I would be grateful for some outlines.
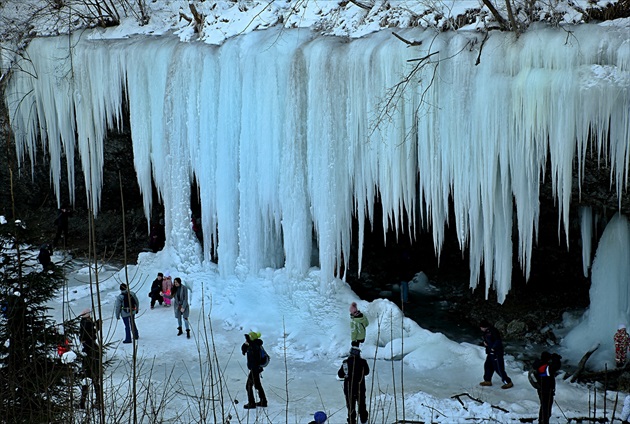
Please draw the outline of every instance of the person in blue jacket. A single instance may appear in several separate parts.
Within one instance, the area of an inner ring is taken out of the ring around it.
[[[482,332],[482,337],[487,357],[484,366],[484,374],[483,381],[479,384],[482,386],[492,386],[492,375],[496,372],[503,382],[502,389],[508,389],[513,387],[512,381],[505,371],[504,358],[504,349],[500,332],[486,320],[480,321],[480,328]]]

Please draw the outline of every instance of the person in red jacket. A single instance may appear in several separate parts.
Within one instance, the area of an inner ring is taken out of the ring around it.
[[[630,346],[630,337],[626,330],[626,326],[624,324],[620,324],[617,331],[614,336],[615,354],[616,367],[620,368],[624,366],[626,362],[627,353]]]

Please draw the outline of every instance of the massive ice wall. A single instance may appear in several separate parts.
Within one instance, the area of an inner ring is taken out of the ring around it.
[[[613,336],[619,324],[630,325],[630,287],[628,283],[628,277],[630,273],[630,224],[625,216],[616,214],[607,225],[599,241],[592,269],[592,281],[590,291],[590,305],[581,322],[566,335],[562,342],[565,348],[565,355],[574,362],[578,362],[585,353],[599,345],[592,357],[591,363],[595,362],[600,370],[607,363],[610,368],[614,367],[614,351]]]
[[[371,224],[400,228],[406,211],[411,232],[420,224],[432,229],[436,251],[441,249],[451,198],[460,245],[470,250],[471,286],[477,286],[483,264],[486,294],[493,286],[501,303],[509,291],[512,273],[512,230],[516,219],[519,259],[525,274],[529,273],[530,255],[537,230],[539,188],[548,160],[561,220],[566,234],[574,164],[580,165],[590,143],[610,161],[618,194],[627,186],[630,95],[630,44],[625,27],[585,25],[571,29],[535,29],[517,39],[512,34],[490,33],[487,40],[477,32],[441,33],[409,29],[402,36],[422,44],[411,48],[385,31],[358,40],[319,36],[304,30],[266,30],[230,39],[220,47],[180,42],[170,37],[142,37],[119,40],[91,40],[87,37],[35,39],[27,50],[31,62],[20,65],[29,72],[14,72],[6,95],[20,158],[32,155],[39,136],[51,155],[52,176],[58,193],[62,152],[71,159],[78,149],[93,208],[98,210],[101,182],[103,139],[106,129],[120,124],[123,102],[128,101],[136,169],[147,215],[151,207],[151,181],[155,183],[166,211],[167,247],[186,255],[195,255],[190,227],[190,183],[193,178],[199,183],[206,259],[212,243],[218,243],[221,273],[252,273],[266,266],[284,267],[299,275],[310,267],[311,235],[317,236],[323,290],[350,255],[352,215],[357,216],[362,241],[365,218],[372,220],[376,197],[383,208],[383,221]]]

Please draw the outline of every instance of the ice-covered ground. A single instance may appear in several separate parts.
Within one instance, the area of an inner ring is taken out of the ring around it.
[[[255,277],[221,279],[213,265],[202,271],[187,272],[165,252],[140,254],[138,265],[128,266],[128,278],[141,303],[137,323],[140,334],[138,353],[145,373],[149,366],[153,367],[152,384],[169,384],[178,393],[167,409],[167,417],[179,411],[201,390],[200,375],[207,362],[202,343],[211,338],[214,342],[217,358],[224,375],[227,411],[239,422],[308,423],[315,411],[324,410],[332,424],[345,423],[345,411],[342,384],[335,375],[350,347],[348,305],[355,300],[370,320],[363,352],[372,370],[367,380],[371,417],[370,422],[392,422],[404,416],[408,420],[448,423],[489,421],[507,423],[537,416],[538,400],[521,363],[508,356],[506,367],[515,384],[512,389],[502,390],[496,375],[492,387],[482,388],[477,384],[482,380],[484,352],[480,346],[451,341],[444,336],[426,331],[410,320],[402,317],[399,308],[388,300],[360,301],[345,283],[338,281],[336,291],[324,296],[319,292],[315,268],[307,279],[299,280],[291,279],[281,270],[265,270]],[[105,336],[113,344],[107,355],[115,360],[108,372],[117,388],[126,390],[133,346],[120,343],[124,336],[124,325],[113,318],[113,307],[120,283],[125,281],[125,271],[106,267],[99,272],[100,294]],[[260,331],[272,361],[262,375],[270,406],[246,412],[242,407],[246,400],[245,387],[246,375],[245,358],[239,353],[243,335],[252,330]],[[157,306],[152,311],[149,307],[148,289],[159,270],[181,278],[190,289],[192,340],[176,334],[177,323],[171,308]],[[593,402],[593,391],[582,385],[568,383],[558,376],[557,401],[553,413],[553,422],[565,422],[567,417],[589,416],[589,405],[597,404],[598,417],[604,416],[602,390],[597,391],[597,401]],[[65,297],[66,317],[74,316],[90,305],[90,276],[88,267],[75,262],[75,269],[70,276],[67,290],[59,294],[53,313],[60,321]],[[608,417],[616,394],[608,392]],[[484,402],[479,403],[466,396],[452,397],[464,393]],[[420,292],[423,288],[412,284],[411,289]],[[196,411],[188,411],[192,421]]]

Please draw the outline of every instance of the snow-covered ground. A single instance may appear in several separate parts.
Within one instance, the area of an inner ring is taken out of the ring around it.
[[[423,329],[408,318],[402,318],[400,309],[388,300],[361,301],[344,282],[338,281],[334,291],[325,296],[318,291],[317,268],[305,279],[293,279],[282,270],[265,270],[256,277],[220,278],[214,266],[191,272],[173,260],[167,251],[140,254],[138,264],[127,268],[130,285],[140,299],[138,354],[143,365],[141,380],[146,378],[147,368],[153,366],[152,385],[168,384],[178,394],[167,407],[166,418],[182,410],[201,389],[200,374],[209,364],[202,345],[210,338],[214,341],[218,363],[224,374],[226,408],[236,422],[309,423],[315,411],[325,411],[331,424],[345,423],[345,408],[342,384],[335,376],[350,347],[349,304],[355,300],[370,322],[362,351],[371,368],[367,383],[372,423],[391,422],[402,419],[446,423],[489,421],[507,423],[537,416],[539,405],[536,392],[529,383],[524,365],[507,356],[506,367],[515,387],[503,391],[496,375],[492,387],[480,388],[485,355],[482,347],[453,341]],[[133,346],[123,344],[124,325],[113,317],[113,307],[120,283],[125,281],[125,271],[106,266],[99,272],[100,294],[104,336],[113,344],[107,355],[115,360],[108,372],[116,388],[126,394]],[[181,277],[190,290],[192,339],[176,335],[177,323],[171,308],[157,306],[151,311],[147,294],[158,271]],[[246,412],[242,407],[246,400],[245,386],[247,371],[240,349],[246,332],[258,330],[273,361],[263,372],[263,382],[270,406]],[[603,417],[603,391],[598,387],[596,402],[591,388],[565,381],[559,376],[552,422],[566,422],[567,417],[589,416],[589,406],[597,405],[597,417]],[[53,313],[60,321],[63,309],[67,317],[75,316],[91,304],[89,268],[77,266],[70,276],[67,290],[59,294]],[[609,418],[616,394],[608,392],[607,410]],[[423,288],[412,284],[410,289],[419,295]],[[198,418],[193,409],[188,417],[191,422]]]
[[[156,254],[142,253],[136,265],[127,268],[128,283],[141,300],[141,310],[137,322],[140,334],[137,351],[145,371],[153,364],[152,382],[176,393],[166,409],[166,418],[176,416],[201,390],[200,377],[208,362],[203,345],[211,337],[224,378],[228,411],[236,422],[308,423],[316,410],[326,411],[331,424],[345,423],[345,411],[342,385],[335,375],[350,346],[348,305],[354,300],[371,321],[362,355],[367,358],[372,371],[367,379],[372,424],[401,419],[448,423],[487,421],[505,423],[538,416],[538,399],[521,364],[508,357],[506,367],[516,386],[503,391],[496,376],[492,387],[480,388],[485,356],[482,347],[450,340],[440,334],[430,333],[403,316],[397,306],[386,300],[360,301],[345,282],[336,280],[323,292],[316,268],[299,280],[284,270],[263,270],[256,275],[221,277],[213,264],[190,266],[174,259],[181,256],[167,249]],[[103,38],[122,38],[134,34],[177,34],[181,40],[219,44],[229,37],[275,26],[320,29],[322,34],[359,37],[385,27],[406,27],[419,16],[431,22],[445,10],[452,17],[480,4],[476,2],[432,2],[430,14],[422,2],[375,2],[369,11],[351,2],[322,1],[294,2],[241,1],[193,2],[206,17],[200,32],[183,16],[192,17],[187,1],[145,2],[151,10],[149,23],[140,27],[136,16],[123,17],[119,26],[99,32]],[[125,272],[107,268],[100,273],[100,304],[106,340],[113,345],[107,353],[114,361],[107,374],[113,381],[107,387],[126,393],[133,346],[120,344],[125,331],[121,321],[113,320],[113,307],[119,284],[126,281]],[[147,292],[158,271],[181,277],[190,290],[193,339],[175,335],[177,324],[171,308],[159,307],[150,311]],[[259,330],[273,361],[265,371],[263,381],[270,407],[247,412],[242,407],[246,400],[245,390],[246,370],[244,357],[239,354],[244,332]],[[570,417],[604,415],[603,391],[598,388],[596,400],[592,388],[568,383],[559,377],[552,422],[564,422]],[[72,274],[67,290],[60,293],[53,312],[57,320],[73,317],[92,304],[87,269]],[[38,35],[53,35],[83,23],[69,19],[59,9],[59,20],[43,13],[30,22]],[[36,10],[43,0],[2,2],[2,30],[15,28],[27,9]],[[562,22],[577,23],[581,19],[566,2],[558,2],[556,11],[563,12]],[[193,409],[184,408],[186,416],[176,422],[194,422],[200,420]],[[608,392],[608,417],[616,394]],[[477,21],[476,28],[492,25],[484,18]],[[470,394],[458,399],[452,397],[464,393]],[[142,372],[141,382],[149,378]],[[584,8],[588,2],[576,2]]]

